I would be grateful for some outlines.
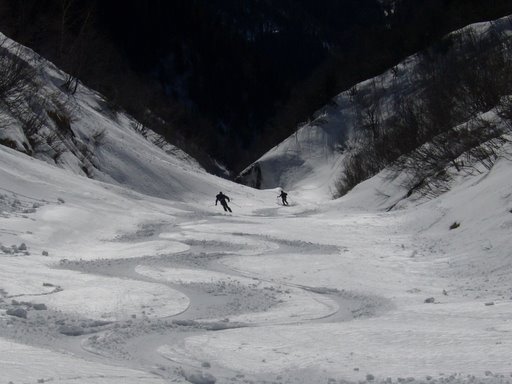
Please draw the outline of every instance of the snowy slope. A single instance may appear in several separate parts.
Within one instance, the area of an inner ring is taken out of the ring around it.
[[[318,192],[326,199],[336,195],[335,185],[341,174],[347,141],[352,132],[357,118],[353,100],[355,92],[361,98],[369,97],[374,105],[379,106],[376,110],[383,121],[391,114],[397,95],[404,97],[413,96],[422,90],[417,75],[418,55],[413,55],[386,72],[374,78],[369,79],[334,97],[330,104],[317,111],[311,120],[299,127],[295,133],[272,149],[244,170],[239,176],[238,181],[244,184],[263,189],[281,187],[306,197],[311,196]],[[477,36],[484,36],[490,32],[512,36],[512,26],[509,16],[495,21],[474,24],[453,33],[453,35],[460,34],[469,29],[475,32]]]
[[[200,183],[195,175],[204,172],[197,162],[181,150],[167,143],[159,146],[153,144],[162,141],[160,137],[150,130],[145,130],[144,135],[139,132],[141,125],[131,117],[121,111],[112,111],[101,95],[81,85],[78,86],[76,93],[71,94],[62,88],[68,76],[52,64],[28,49],[0,35],[3,48],[26,61],[34,70],[34,80],[38,85],[38,94],[35,102],[43,113],[43,122],[37,137],[44,141],[49,141],[53,133],[58,131],[58,126],[46,114],[53,112],[70,119],[70,131],[62,141],[63,145],[58,140],[54,147],[60,145],[58,151],[41,144],[34,146],[21,122],[4,107],[0,107],[0,121],[5,122],[0,129],[0,140],[6,140],[19,150],[25,152],[28,147],[32,156],[80,175],[129,187],[140,192],[156,196],[180,199],[183,194],[196,187]],[[211,196],[212,192],[206,186],[202,190]]]
[[[188,203],[151,197],[117,186],[88,179],[0,146],[1,211],[0,224],[0,338],[2,379],[16,383],[42,380],[60,383],[152,383],[156,382],[209,383],[217,382],[294,383],[403,380],[420,383],[428,376],[431,382],[510,382],[512,346],[512,282],[511,278],[512,162],[502,158],[489,173],[462,179],[450,192],[433,201],[417,206],[410,204],[388,214],[365,205],[377,185],[386,192],[392,189],[377,176],[339,200],[319,204],[303,200],[290,207],[278,207],[273,190],[248,192],[245,186],[229,185],[235,215],[221,215],[218,206],[197,203],[205,192],[198,188],[186,195]],[[225,188],[225,181],[197,172],[196,178]],[[448,229],[457,220],[459,229]]]
[[[431,201],[404,199],[400,180],[381,173],[334,202],[324,199],[339,158],[328,145],[316,146],[317,141],[327,142],[337,131],[329,124],[315,129],[307,142],[305,129],[296,144],[284,143],[290,158],[275,155],[276,164],[303,160],[303,167],[289,168],[290,183],[301,170],[307,170],[290,195],[290,207],[278,205],[276,189],[254,190],[207,174],[185,156],[160,149],[135,132],[130,117],[120,114],[116,120],[99,111],[100,96],[81,87],[75,101],[80,106],[72,127],[83,142],[100,127],[108,128],[94,154],[99,160],[93,179],[84,176],[71,150],[65,163],[33,157],[0,145],[0,382],[79,384],[169,383],[385,383],[512,383],[512,252],[512,162],[504,156],[489,170],[455,179],[451,191]],[[233,214],[225,214],[213,201],[220,189],[230,196]],[[61,73],[49,66],[45,73],[58,80]],[[385,212],[393,204],[397,209]]]

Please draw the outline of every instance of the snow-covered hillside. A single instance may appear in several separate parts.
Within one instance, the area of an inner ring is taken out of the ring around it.
[[[283,383],[400,382],[511,383],[512,316],[512,236],[512,163],[504,158],[486,175],[465,178],[449,193],[426,204],[385,213],[366,204],[376,196],[375,184],[383,185],[377,176],[341,199],[322,204],[292,197],[292,207],[276,205],[276,190],[256,191],[196,172],[197,187],[179,196],[190,203],[152,197],[118,186],[82,177],[0,146],[0,244],[0,339],[2,380],[7,382],[104,383],[226,383],[230,382]],[[220,208],[203,198],[206,184],[230,194],[233,215],[222,215]],[[449,230],[456,221],[460,227]]]
[[[6,103],[0,103],[0,142],[47,162],[80,175],[107,182],[127,186],[137,191],[151,195],[176,199],[181,199],[184,193],[198,188],[195,174],[204,172],[195,160],[179,149],[167,143],[159,136],[139,123],[122,111],[112,111],[101,95],[79,84],[75,93],[66,92],[65,84],[69,76],[32,51],[0,35],[2,54],[4,58],[3,65],[12,64],[6,53],[22,60],[21,65],[28,63],[35,86],[28,90],[36,90],[36,95],[26,95],[24,91],[19,92],[24,103],[21,115],[38,116],[38,123],[31,125],[34,119],[27,121]],[[212,196],[207,184],[199,189]],[[59,121],[64,121],[64,128],[59,125]]]
[[[269,151],[242,172],[238,178],[239,182],[262,189],[280,187],[293,190],[307,197],[320,191],[324,199],[337,195],[336,184],[341,177],[344,165],[343,160],[346,155],[347,143],[353,132],[359,117],[355,99],[359,99],[373,105],[371,113],[375,114],[374,119],[384,121],[395,112],[397,99],[416,98],[422,91],[421,79],[417,74],[420,70],[420,54],[410,57],[383,74],[363,82],[336,96],[331,103],[315,113],[312,120],[303,125],[290,137]],[[491,35],[498,35],[512,40],[512,26],[509,16],[495,21],[475,24],[450,34],[452,36],[461,35],[465,32],[471,31],[476,34],[470,38],[482,39]]]
[[[300,189],[290,191],[288,208],[278,204],[277,189],[256,190],[209,175],[181,152],[163,150],[137,133],[129,116],[118,114],[115,120],[101,109],[101,96],[80,86],[73,102],[79,107],[72,127],[75,139],[86,143],[99,129],[106,128],[94,151],[94,178],[86,177],[72,149],[57,162],[40,154],[37,158],[0,145],[0,383],[116,384],[310,383],[512,383],[512,235],[512,161],[501,157],[490,170],[456,179],[450,192],[428,202],[401,200],[405,192],[396,179],[387,178],[384,171],[336,201],[324,199],[330,174],[337,159],[314,144],[331,125],[316,128],[308,153],[316,154],[303,165],[313,171],[301,178]],[[232,215],[213,203],[220,189],[231,198]],[[64,75],[47,63],[42,67],[50,88]],[[288,140],[289,156],[286,165],[299,158]],[[392,203],[399,209],[385,212]]]

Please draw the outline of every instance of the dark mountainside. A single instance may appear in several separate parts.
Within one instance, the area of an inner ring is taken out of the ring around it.
[[[389,1],[367,0],[189,0],[119,1],[69,0],[0,0],[0,30],[21,43],[29,46],[73,75],[66,85],[71,94],[78,78],[108,97],[108,107],[114,110],[123,108],[147,125],[190,153],[211,171],[217,171],[210,157],[224,164],[235,174],[264,152],[291,134],[299,123],[304,120],[336,94],[360,81],[384,71],[408,55],[427,47],[448,32],[473,22],[496,18],[512,13],[512,3],[508,0],[405,0]]]

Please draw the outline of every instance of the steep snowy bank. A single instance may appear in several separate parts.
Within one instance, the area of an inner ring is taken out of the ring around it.
[[[25,69],[23,75],[30,78],[21,77],[11,91],[22,100],[21,107],[2,102],[0,106],[0,142],[48,163],[87,177],[127,187],[145,194],[178,200],[191,191],[202,191],[205,197],[213,193],[208,177],[198,179],[197,174],[207,174],[196,161],[178,148],[166,142],[159,136],[122,111],[114,111],[100,94],[79,84],[75,92],[68,91],[65,86],[69,76],[35,53],[0,34],[0,45],[2,65],[18,66]],[[27,81],[32,86],[26,87]]]

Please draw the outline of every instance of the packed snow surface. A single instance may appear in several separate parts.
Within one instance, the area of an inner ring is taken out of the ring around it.
[[[401,192],[380,174],[337,201],[296,200],[289,208],[277,204],[277,190],[255,191],[190,169],[186,183],[193,186],[188,202],[156,198],[120,187],[87,179],[0,146],[0,338],[2,383],[157,383],[161,382],[202,383],[252,382],[257,383],[323,383],[371,381],[448,382],[512,382],[512,236],[512,162],[502,158],[488,173],[459,179],[453,190],[430,202],[403,202],[391,213],[384,210]],[[220,188],[231,197],[232,214],[226,214],[213,201]],[[461,226],[449,230],[454,221]]]
[[[450,191],[431,201],[408,199],[398,180],[383,172],[334,202],[326,197],[342,160],[333,144],[335,121],[328,117],[326,125],[317,120],[313,130],[304,129],[267,156],[267,165],[286,171],[278,176],[283,186],[290,187],[288,208],[279,204],[278,189],[256,190],[208,175],[193,160],[175,148],[160,148],[133,130],[134,120],[121,113],[112,118],[101,109],[101,96],[80,86],[73,102],[77,103],[77,115],[72,127],[79,137],[89,137],[102,128],[106,134],[95,150],[98,167],[88,179],[72,157],[56,165],[48,158],[35,159],[0,145],[0,384],[39,383],[75,384],[232,383],[465,383],[512,383],[512,162],[504,156],[489,170],[456,179]],[[54,92],[65,75],[46,62],[41,71]],[[215,196],[221,190],[230,197],[231,215],[215,204]],[[14,126],[0,133],[14,139],[18,132]],[[337,107],[344,108],[345,98],[339,97]]]

